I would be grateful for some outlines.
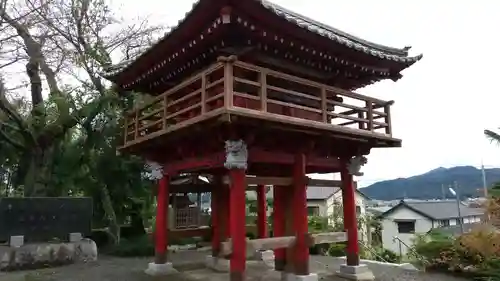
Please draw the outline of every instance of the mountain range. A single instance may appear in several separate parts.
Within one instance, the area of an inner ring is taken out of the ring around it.
[[[481,170],[471,166],[456,166],[458,167],[446,168],[441,167],[422,174],[406,178],[400,178],[391,180],[381,181],[361,189],[362,192],[373,199],[384,200],[398,200],[407,198],[418,199],[427,199],[454,198],[448,188],[453,186],[456,181],[460,197],[478,197],[483,195],[483,183]],[[491,186],[495,183],[500,182],[500,168],[485,169],[487,186]]]

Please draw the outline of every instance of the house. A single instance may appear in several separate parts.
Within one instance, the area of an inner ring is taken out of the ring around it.
[[[484,210],[480,208],[471,208],[461,202],[460,207],[460,216],[459,215],[457,203],[455,200],[414,201],[407,201],[403,200],[398,204],[391,208],[379,216],[382,227],[382,239],[383,247],[403,255],[407,253],[409,249],[413,244],[413,241],[417,234],[424,234],[433,229],[454,226],[460,224],[460,217],[461,215],[463,225],[479,223],[484,214]]]
[[[339,181],[331,180],[310,180],[307,189],[307,194],[308,214],[311,216],[318,216],[331,218],[335,213],[336,210],[342,212],[342,208],[338,208],[342,203],[342,194]],[[360,191],[356,189],[355,197],[356,209],[358,217],[366,215],[366,202],[370,199]],[[368,237],[368,231],[365,226],[364,228],[360,230],[360,240],[366,241]],[[247,191],[247,198],[251,200],[256,200],[256,191]],[[269,199],[272,199],[273,192],[271,187],[265,196]],[[273,206],[268,206],[268,210],[269,212]],[[342,218],[344,214],[337,214]]]

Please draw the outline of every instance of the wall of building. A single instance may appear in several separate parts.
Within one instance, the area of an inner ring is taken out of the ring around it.
[[[334,203],[342,204],[342,192],[338,190],[333,196],[329,197],[326,201],[326,212],[328,217],[333,216],[336,209]],[[355,199],[356,205],[359,211],[358,217],[366,217],[366,198],[358,193],[355,193]],[[359,239],[365,242],[369,241],[369,234],[368,227],[364,224],[359,231]],[[339,214],[340,217],[343,217],[343,214]]]
[[[408,246],[413,246],[413,239],[416,237],[415,234],[423,234],[432,229],[433,225],[431,220],[407,208],[402,207],[388,214],[382,221],[382,239],[383,247],[397,253],[402,253],[404,256],[408,251],[408,247],[393,238],[396,236]],[[394,220],[415,220],[415,233],[399,233],[398,228],[398,223]]]
[[[310,207],[316,207],[320,210],[319,211],[318,215],[323,217],[327,217],[328,215],[327,211],[326,200],[308,200],[307,202],[307,206]]]

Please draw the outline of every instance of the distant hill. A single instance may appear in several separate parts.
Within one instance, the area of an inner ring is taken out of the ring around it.
[[[438,168],[423,174],[406,178],[401,178],[378,182],[361,189],[362,192],[373,199],[386,200],[397,200],[405,198],[424,199],[434,199],[443,197],[442,185],[445,184],[445,195],[448,199],[453,197],[448,190],[448,186],[453,184],[455,180],[458,184],[461,197],[475,197],[483,195],[476,190],[483,187],[481,170],[471,166],[459,166],[451,168]],[[485,169],[487,184],[489,187],[494,183],[500,182],[500,168]]]

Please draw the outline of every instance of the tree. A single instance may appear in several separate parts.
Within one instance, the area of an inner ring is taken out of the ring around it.
[[[145,25],[146,21],[125,25],[117,19],[104,0],[54,0],[50,1],[30,0],[11,2],[0,0],[0,70],[6,76],[12,73],[12,66],[25,65],[26,81],[19,81],[16,85],[0,83],[0,134],[2,165],[1,175],[8,175],[13,189],[23,191],[25,196],[52,196],[86,194],[98,199],[101,204],[103,218],[108,221],[116,242],[120,239],[119,222],[126,220],[125,210],[136,214],[142,201],[129,198],[148,197],[151,193],[144,194],[148,184],[141,176],[144,166],[141,160],[130,156],[116,155],[116,149],[121,139],[121,118],[123,111],[129,109],[134,101],[134,96],[120,97],[113,88],[100,77],[101,72],[112,65],[112,53],[122,53],[127,60],[150,45],[154,37],[163,27]],[[16,106],[16,100],[25,94],[25,86],[29,86],[29,99],[25,112]]]

